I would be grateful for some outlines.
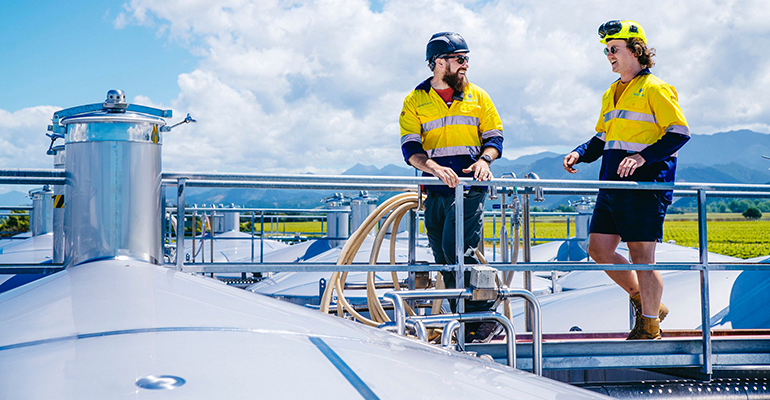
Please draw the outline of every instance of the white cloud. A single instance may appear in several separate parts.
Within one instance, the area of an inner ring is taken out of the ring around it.
[[[53,113],[61,108],[51,106],[37,106],[16,111],[12,113],[4,110],[0,110],[0,168],[18,168],[22,166],[26,168],[52,168],[53,158],[45,156],[51,141],[46,135],[46,127],[50,124]]]
[[[432,33],[451,29],[464,34],[472,49],[469,77],[490,93],[505,123],[506,155],[511,158],[541,149],[565,150],[591,137],[603,91],[616,79],[601,52],[596,31],[600,23],[617,18],[635,19],[645,27],[650,43],[659,51],[653,72],[676,87],[693,133],[705,134],[744,127],[767,132],[770,125],[770,56],[763,50],[770,41],[770,6],[763,1],[650,1],[641,6],[621,1],[510,1],[399,0],[385,1],[381,12],[372,12],[366,0],[280,1],[131,0],[114,25],[140,24],[180,40],[202,59],[196,69],[179,77],[180,94],[172,105],[178,118],[190,111],[199,124],[179,127],[165,137],[164,160],[167,169],[195,169],[267,172],[311,172],[337,173],[358,162],[382,166],[389,163],[401,164],[397,118],[404,95],[429,74],[424,62],[424,45]]]

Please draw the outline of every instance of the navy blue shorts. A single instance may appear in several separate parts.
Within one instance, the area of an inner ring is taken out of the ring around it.
[[[600,190],[596,203],[590,226],[590,233],[595,233],[619,235],[624,242],[646,242],[661,241],[663,224],[665,217],[667,206],[660,191],[638,190]]]

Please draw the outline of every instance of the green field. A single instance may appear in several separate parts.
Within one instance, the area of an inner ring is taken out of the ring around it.
[[[741,214],[733,213],[708,213],[707,226],[708,250],[715,253],[742,258],[749,258],[770,255],[770,218],[766,217],[759,220],[746,220]],[[681,246],[698,247],[698,229],[697,216],[693,214],[672,214],[667,216],[664,226],[664,242],[672,241]],[[562,238],[566,236],[566,220],[557,221],[555,217],[536,218],[530,227],[534,238]],[[570,228],[570,233],[574,236],[574,223]],[[487,232],[491,232],[491,224],[487,224]]]
[[[759,220],[747,220],[739,213],[713,213],[708,215],[707,228],[709,251],[734,257],[747,258],[770,255],[770,216],[765,216]],[[667,216],[664,226],[664,242],[673,241],[680,246],[698,247],[698,231],[697,216],[693,214],[672,214]],[[535,217],[531,223],[531,232],[534,239],[532,244],[543,243],[536,238],[567,238],[566,217]],[[265,231],[273,234],[321,236],[325,228],[320,221],[312,221],[304,222],[288,221],[271,224],[265,223]],[[485,222],[485,238],[499,237],[500,223],[499,217],[494,224],[489,217]],[[570,224],[570,237],[575,235],[574,216]],[[260,231],[258,223],[255,230]],[[421,224],[420,230],[424,231]]]

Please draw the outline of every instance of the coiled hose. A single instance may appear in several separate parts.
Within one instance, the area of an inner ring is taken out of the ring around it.
[[[382,243],[390,226],[398,227],[406,212],[418,208],[419,204],[418,193],[408,192],[393,196],[375,209],[345,243],[338,258],[337,265],[350,265],[367,236],[382,218],[387,217],[380,228],[373,242],[368,265],[376,265]],[[335,271],[330,278],[320,301],[320,312],[329,313],[333,292],[337,292],[337,314],[342,317],[346,311],[357,320],[369,326],[378,326],[382,323],[391,321],[381,303],[375,289],[375,281],[376,273],[372,271],[367,272],[367,284],[366,288],[367,304],[371,318],[361,315],[347,300],[343,291],[348,272]],[[514,271],[503,272],[503,278],[496,277],[498,285],[502,287],[509,287],[514,275]],[[391,240],[389,250],[390,264],[394,266],[396,258],[395,252],[396,240]],[[441,312],[442,300],[434,300],[431,309],[431,314],[437,314]],[[518,259],[518,228],[515,231],[513,264]],[[391,271],[391,277],[395,290],[401,290],[396,271]],[[444,289],[444,284],[441,274],[437,274],[436,289]],[[476,255],[482,265],[488,263],[481,252],[477,248]],[[407,305],[406,310],[411,316],[416,313]],[[505,306],[504,310],[507,314],[510,308]],[[499,304],[499,299],[494,305],[495,309]],[[506,315],[510,320],[510,315]]]

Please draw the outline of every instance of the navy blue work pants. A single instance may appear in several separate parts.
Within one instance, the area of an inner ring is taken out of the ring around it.
[[[424,220],[430,246],[434,254],[435,263],[451,265],[456,263],[455,234],[455,196],[443,196],[428,189],[428,194],[425,204]],[[474,254],[479,245],[483,226],[483,213],[486,191],[482,188],[471,188],[464,196],[464,261],[466,265],[480,263]],[[493,301],[466,301],[466,311],[486,311],[491,309]],[[450,271],[441,271],[446,288],[456,288],[455,272]],[[465,271],[465,283],[467,288],[470,281],[470,271]],[[451,311],[456,312],[456,301],[450,300]]]

